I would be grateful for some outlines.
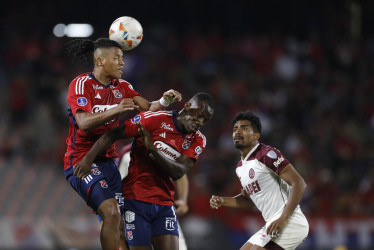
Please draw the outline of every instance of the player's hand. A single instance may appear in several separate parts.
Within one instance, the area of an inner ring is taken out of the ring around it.
[[[224,201],[224,199],[223,198],[218,196],[212,195],[211,199],[210,200],[210,207],[213,209],[217,209],[221,206],[223,205]]]
[[[152,139],[148,130],[144,128],[142,124],[139,122],[137,123],[139,135],[142,137],[142,141],[145,146],[147,149],[148,150],[154,150],[155,148],[154,144],[153,143]]]
[[[176,200],[174,201],[174,205],[177,209],[176,210],[176,214],[179,216],[185,215],[188,212],[189,208],[187,204],[184,200]]]
[[[272,222],[267,228],[266,233],[272,237],[273,238],[278,237],[280,234],[283,228],[286,224],[288,220],[285,218],[281,216],[281,217]]]
[[[131,111],[135,109],[139,109],[139,106],[134,104],[134,102],[132,98],[126,98],[122,100],[121,101],[116,108],[119,110],[119,114],[121,114],[127,111]]]
[[[91,171],[91,165],[93,164],[85,160],[85,156],[82,160],[83,161],[78,162],[73,168],[73,175],[77,176],[77,178],[79,178],[83,179],[89,175]]]
[[[163,93],[163,98],[166,100],[170,103],[178,101],[179,103],[182,99],[182,95],[178,91],[171,89]]]

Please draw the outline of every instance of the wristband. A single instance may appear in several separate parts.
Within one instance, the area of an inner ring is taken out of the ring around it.
[[[163,97],[161,97],[159,101],[161,105],[165,107],[169,106],[170,102],[169,102]]]

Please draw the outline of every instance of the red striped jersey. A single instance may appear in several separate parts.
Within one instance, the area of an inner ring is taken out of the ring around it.
[[[115,107],[125,98],[132,98],[137,95],[139,95],[133,88],[131,84],[121,79],[113,79],[110,84],[106,86],[101,84],[93,75],[92,73],[85,73],[77,77],[70,83],[68,93],[67,99],[70,109],[68,110],[69,116],[69,134],[66,141],[67,145],[67,150],[64,159],[64,167],[65,169],[73,166],[82,159],[84,155],[88,152],[98,138],[107,131],[119,125],[119,116],[101,126],[88,131],[84,131],[79,128],[76,122],[75,117],[76,111],[81,110],[90,113],[99,113]],[[100,155],[100,157],[114,158],[118,156],[113,144],[106,152]]]
[[[122,191],[125,198],[163,205],[172,206],[174,201],[175,185],[173,180],[159,168],[157,164],[152,160],[139,135],[136,123],[139,122],[149,131],[154,144],[159,151],[167,158],[174,161],[178,159],[182,154],[196,160],[204,149],[206,145],[206,138],[200,131],[190,134],[183,134],[177,126],[176,121],[177,111],[159,111],[157,112],[145,111],[125,122],[125,132],[128,137],[136,137],[131,150],[131,158],[127,176],[122,180]]]

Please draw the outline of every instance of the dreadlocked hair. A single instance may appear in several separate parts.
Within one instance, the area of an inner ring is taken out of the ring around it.
[[[72,56],[74,61],[78,61],[88,63],[88,62],[92,63],[94,59],[93,55],[96,49],[99,48],[107,48],[116,47],[120,49],[121,49],[120,45],[116,42],[107,38],[100,38],[95,41],[93,41],[89,39],[76,39],[68,43],[67,44],[67,51],[70,56]]]

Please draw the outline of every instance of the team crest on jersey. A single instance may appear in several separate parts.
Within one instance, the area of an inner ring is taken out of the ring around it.
[[[199,146],[198,145],[195,149],[196,154],[199,155],[201,154],[202,150],[203,149]]]
[[[249,175],[250,179],[253,179],[255,176],[255,172],[253,168],[252,167],[249,171]]]
[[[84,97],[80,97],[77,99],[77,103],[79,106],[83,106],[87,105],[87,99]]]
[[[139,121],[140,123],[141,117],[140,115],[137,115],[131,119],[131,122],[134,124],[138,123]]]
[[[186,139],[185,139],[182,145],[182,148],[185,150],[189,148],[191,144],[191,141]]]
[[[128,240],[132,240],[133,238],[133,236],[132,231],[128,231],[127,234],[127,238]]]
[[[134,90],[133,86],[129,83],[128,84],[129,89]]]
[[[98,168],[92,168],[91,171],[93,175],[100,175],[101,174],[101,170],[100,172]]]
[[[106,181],[104,180],[100,180],[102,181],[99,181],[101,185],[102,188],[108,188],[108,185]]]
[[[122,95],[119,90],[112,90],[113,93],[116,98],[122,98]]]

